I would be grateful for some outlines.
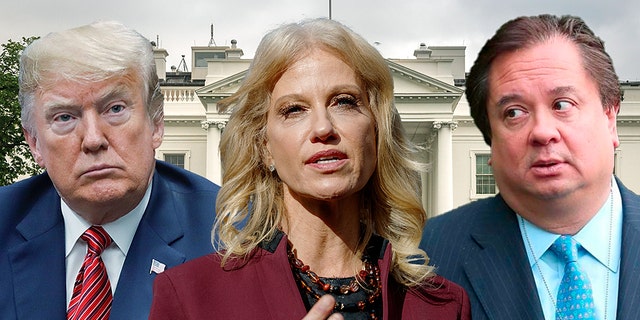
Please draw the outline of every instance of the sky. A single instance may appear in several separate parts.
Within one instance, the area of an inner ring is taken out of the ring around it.
[[[283,24],[309,18],[328,17],[331,3],[331,18],[345,24],[376,46],[385,58],[413,58],[413,52],[422,42],[429,46],[466,46],[466,70],[468,71],[482,45],[505,22],[518,16],[548,13],[559,15],[568,14],[582,17],[596,34],[604,40],[607,51],[612,58],[621,81],[640,81],[640,0],[601,1],[597,0],[444,0],[437,1],[419,0],[157,0],[112,0],[108,1],[82,0],[19,0],[0,3],[0,43],[6,43],[9,38],[15,41],[28,36],[43,36],[50,32],[66,29],[100,20],[117,20],[133,28],[168,51],[167,68],[178,65],[183,54],[190,69],[191,46],[207,46],[211,38],[211,24],[214,28],[213,38],[217,46],[230,45],[232,39],[237,40],[237,46],[243,50],[245,59],[252,58],[259,41],[266,32]]]

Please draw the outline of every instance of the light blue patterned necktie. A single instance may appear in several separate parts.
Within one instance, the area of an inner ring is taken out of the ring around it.
[[[563,277],[558,291],[556,309],[556,320],[579,319],[596,319],[591,283],[586,272],[582,270],[577,262],[579,245],[571,236],[563,235],[554,242],[550,248],[565,264]]]

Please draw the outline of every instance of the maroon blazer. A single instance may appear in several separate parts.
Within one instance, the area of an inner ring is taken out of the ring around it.
[[[224,269],[220,267],[220,254],[210,254],[170,269],[158,275],[155,280],[152,306],[149,319],[301,319],[308,313],[292,273],[287,254],[287,236],[281,233],[275,239],[258,248],[246,262],[228,262]],[[391,256],[390,244],[385,245],[378,262],[381,269],[383,315],[383,319],[470,319],[470,303],[465,291],[459,286],[439,276],[430,279],[431,286],[408,289],[395,281],[389,275]]]

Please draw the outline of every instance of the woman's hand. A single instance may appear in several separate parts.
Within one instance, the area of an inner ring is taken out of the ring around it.
[[[327,295],[322,296],[310,310],[306,316],[301,320],[325,320],[323,319],[332,320],[344,320],[343,316],[338,313],[332,314],[330,313],[333,311],[335,304],[335,299],[331,296],[327,294]]]

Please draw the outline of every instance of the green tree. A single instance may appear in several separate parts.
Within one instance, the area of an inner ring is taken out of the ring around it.
[[[21,175],[32,175],[41,172],[36,163],[34,163],[27,144],[24,140],[20,120],[20,115],[21,109],[18,100],[18,94],[19,90],[18,81],[19,59],[22,50],[38,37],[23,38],[21,42],[17,42],[10,40],[5,44],[1,44],[2,50],[0,54],[0,158],[0,185],[6,185],[12,183]]]

